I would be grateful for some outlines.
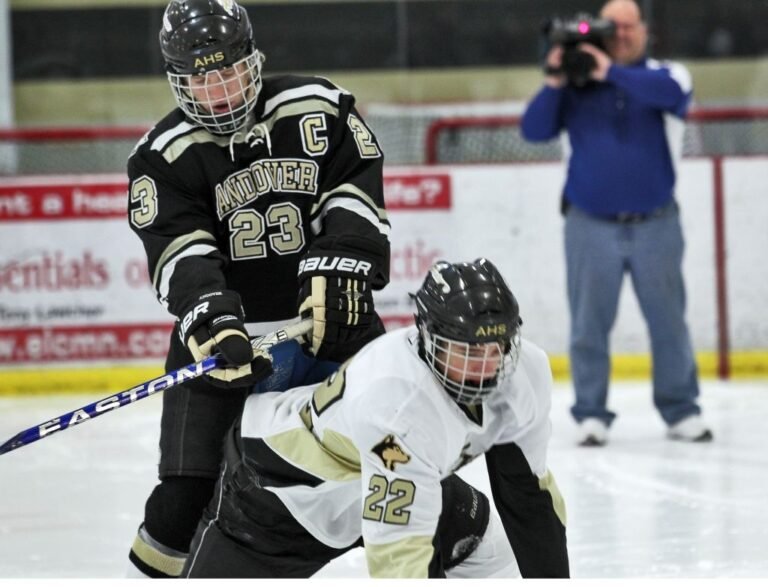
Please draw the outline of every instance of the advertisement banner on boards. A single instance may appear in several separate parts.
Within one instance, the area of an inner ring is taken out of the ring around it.
[[[125,361],[164,358],[173,319],[156,300],[150,286],[145,255],[139,240],[129,228],[126,216],[126,181],[123,175],[0,178],[0,234],[3,244],[0,254],[0,367],[56,362]],[[408,294],[416,290],[432,262],[449,254],[452,198],[450,174],[392,173],[385,175],[385,194],[392,230],[391,284],[376,294],[377,307],[389,329],[412,321],[413,308]]]

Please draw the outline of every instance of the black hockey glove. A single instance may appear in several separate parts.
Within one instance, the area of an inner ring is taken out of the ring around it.
[[[226,367],[210,371],[207,375],[209,381],[216,386],[227,388],[250,386],[268,377],[272,372],[271,355],[265,351],[253,351],[244,323],[244,314],[238,294],[234,291],[224,290],[206,293],[199,296],[181,316],[179,335],[197,362],[219,352],[227,363]]]
[[[300,285],[299,310],[302,318],[312,317],[313,329],[307,340],[311,352],[319,359],[333,358],[336,348],[355,342],[367,334],[375,318],[371,285],[372,263],[346,253],[333,253],[314,250],[303,259],[299,266],[299,281]]]

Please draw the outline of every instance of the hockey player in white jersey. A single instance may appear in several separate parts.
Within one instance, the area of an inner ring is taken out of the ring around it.
[[[520,574],[524,577],[569,577],[564,503],[545,461],[550,433],[551,373],[545,352],[520,336],[521,321],[517,301],[496,268],[486,259],[469,263],[435,263],[416,295],[416,326],[390,332],[369,343],[323,383],[282,392],[250,395],[241,418],[228,434],[221,475],[213,499],[198,528],[183,574],[190,577],[308,577],[351,547],[364,545],[369,573],[375,577],[490,577]],[[453,474],[465,464],[485,453],[493,498],[500,520],[490,510],[487,498]]]

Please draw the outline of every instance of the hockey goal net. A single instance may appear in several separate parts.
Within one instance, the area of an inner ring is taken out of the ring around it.
[[[468,116],[441,117],[428,124],[424,137],[424,164],[526,162],[561,159],[561,141],[555,140],[546,143],[532,144],[524,139],[520,131],[521,115],[498,115]],[[768,108],[730,107],[726,108],[695,108],[689,114],[684,135],[683,156],[723,156],[768,154]]]

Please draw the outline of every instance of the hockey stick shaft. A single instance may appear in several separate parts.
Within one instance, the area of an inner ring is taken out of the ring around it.
[[[215,355],[200,362],[191,364],[77,409],[22,431],[0,446],[0,455],[4,454],[71,427],[145,398],[183,382],[198,378],[214,369],[224,367],[225,363],[220,356]],[[308,319],[285,327],[251,341],[254,349],[267,350],[277,344],[300,337],[311,330],[313,320]]]

